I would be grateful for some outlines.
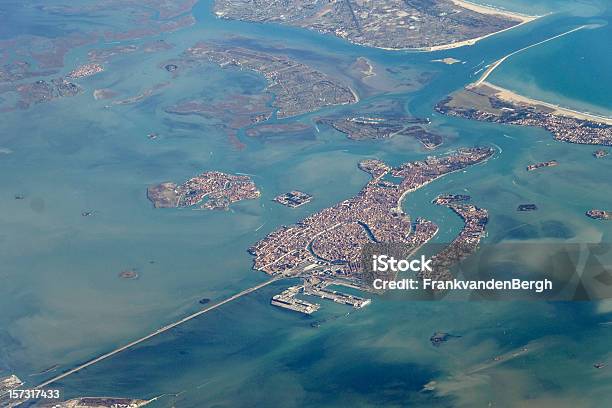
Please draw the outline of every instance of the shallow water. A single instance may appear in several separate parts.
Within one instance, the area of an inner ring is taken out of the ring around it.
[[[265,84],[262,77],[207,65],[174,79],[158,66],[201,39],[234,36],[237,43],[256,42],[262,49],[282,45],[285,53],[349,80],[361,94],[375,93],[348,76],[347,69],[359,55],[368,57],[382,73],[389,67],[400,72],[385,79],[391,85],[411,80],[418,72],[434,72],[432,81],[412,91],[378,95],[361,101],[357,107],[394,98],[414,115],[432,118],[431,129],[448,136],[436,154],[475,144],[494,144],[500,152],[487,163],[447,176],[408,196],[404,209],[414,217],[425,216],[442,226],[436,242],[450,242],[463,223],[446,208],[430,205],[437,193],[469,193],[476,205],[489,209],[488,242],[538,239],[577,242],[612,242],[612,227],[583,216],[586,209],[610,207],[612,159],[596,160],[591,156],[594,147],[560,143],[540,129],[503,126],[444,117],[433,112],[433,105],[447,94],[476,79],[475,69],[519,48],[584,23],[610,19],[601,2],[577,8],[566,1],[538,2],[529,12],[542,13],[560,7],[565,11],[469,47],[430,54],[371,50],[301,29],[216,20],[209,13],[210,2],[201,2],[195,9],[198,25],[162,37],[176,47],[159,53],[128,55],[112,60],[105,73],[80,81],[86,91],[79,96],[1,115],[0,146],[12,152],[0,155],[0,260],[0,373],[16,373],[31,386],[54,374],[32,375],[58,363],[59,372],[150,332],[198,308],[199,298],[221,299],[267,278],[252,269],[247,247],[273,230],[358,193],[368,176],[355,167],[361,159],[376,157],[394,165],[431,155],[411,139],[355,142],[324,127],[311,138],[263,141],[238,134],[245,148],[238,150],[221,127],[195,116],[172,116],[163,109],[187,98],[215,99],[230,92],[259,92]],[[592,363],[609,359],[610,326],[598,324],[610,319],[604,303],[411,302],[401,298],[375,299],[372,305],[358,312],[327,302],[312,320],[269,306],[270,297],[288,285],[279,282],[57,383],[69,395],[111,395],[147,398],[184,391],[178,397],[161,397],[157,406],[347,406],[426,406],[481,406],[493,401],[503,407],[528,402],[537,406],[557,405],[561,398],[575,406],[593,406],[611,391],[609,370],[594,370]],[[597,80],[612,64],[604,49],[606,28],[584,31],[517,55],[497,70],[490,81],[543,100],[553,96],[566,106],[610,112],[608,81]],[[262,192],[262,199],[234,204],[228,212],[153,209],[145,195],[147,185],[169,180],[181,182],[204,170],[250,173]],[[126,98],[167,80],[171,84],[140,104],[106,106],[108,101],[92,99],[93,89],[112,88]],[[295,188],[314,195],[312,203],[293,210],[270,202],[275,195]],[[496,356],[533,343],[538,346],[525,356],[482,369]],[[436,349],[428,339],[436,330],[461,335]],[[561,165],[530,174],[523,170],[528,163],[557,159]],[[66,68],[85,61],[89,45],[67,55]],[[117,277],[121,270],[136,268],[141,278],[128,282]],[[517,204],[534,202],[541,209],[533,213],[518,213]],[[450,66],[430,61],[448,55],[466,62]],[[421,390],[431,379],[439,383],[435,393]],[[318,112],[294,119],[310,124]],[[319,329],[310,327],[313,320],[325,320]],[[153,131],[161,136],[154,141],[146,137]],[[93,217],[81,217],[81,212],[94,210]],[[588,55],[587,63],[574,57]]]

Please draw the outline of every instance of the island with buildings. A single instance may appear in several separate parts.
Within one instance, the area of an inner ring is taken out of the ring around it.
[[[341,281],[364,290],[371,290],[362,267],[362,251],[365,246],[374,243],[386,243],[399,244],[406,248],[407,253],[412,253],[430,240],[439,230],[433,222],[420,218],[412,222],[410,218],[402,209],[402,202],[408,194],[445,175],[485,161],[494,154],[494,149],[486,147],[460,149],[452,154],[439,157],[429,157],[422,161],[409,162],[393,168],[378,160],[371,159],[360,162],[359,168],[370,174],[372,178],[357,195],[316,213],[291,226],[285,226],[271,233],[248,249],[254,257],[254,269],[279,277],[297,277]],[[455,242],[452,253],[465,253],[482,231],[479,226],[485,222],[486,211],[467,204],[448,204],[465,219],[466,226]],[[383,179],[389,174],[399,181],[395,183]],[[449,249],[449,254],[440,256],[441,266],[451,254]],[[313,312],[316,307],[302,304],[299,308],[306,307]],[[287,301],[292,293],[287,293],[281,298]],[[295,294],[302,290],[298,287]]]
[[[147,196],[156,208],[191,207],[199,204],[202,209],[227,209],[229,205],[240,200],[255,199],[259,197],[260,193],[251,178],[245,175],[235,175],[214,171],[209,171],[192,178],[180,185],[170,182],[166,182],[148,187]]]
[[[593,156],[598,159],[603,158],[609,155],[609,151],[603,149],[599,149],[593,152]]]
[[[385,49],[399,50],[406,49],[429,51],[448,49],[471,45],[484,38],[534,20],[536,17],[514,13],[461,0],[331,0],[327,1],[309,0],[271,0],[264,3],[254,0],[215,0],[213,12],[220,18],[258,22],[279,23],[314,30],[321,33],[334,35],[356,44]]]
[[[295,208],[303,205],[309,203],[312,199],[312,195],[296,190],[295,190],[276,196],[273,201],[288,207]]]
[[[80,66],[75,69],[68,74],[68,78],[77,79],[91,76],[104,71],[103,66],[97,63],[89,63]]]
[[[425,148],[432,149],[438,146],[442,143],[442,136],[429,132],[419,125],[429,123],[428,119],[423,119],[404,116],[393,116],[375,115],[373,116],[350,116],[318,118],[316,123],[327,125],[344,134],[350,139],[354,140],[387,139],[396,136],[405,136],[412,137],[419,141]]]
[[[167,62],[178,67],[206,62],[214,63],[223,67],[233,67],[256,72],[264,76],[269,84],[266,89],[269,94],[275,95],[271,105],[277,109],[276,118],[287,118],[318,110],[327,106],[350,104],[357,102],[359,97],[351,87],[323,72],[310,66],[283,55],[277,55],[263,51],[211,42],[199,42],[184,53],[182,58]]]
[[[429,279],[437,281],[449,280],[453,279],[451,268],[475,252],[486,233],[486,225],[488,221],[488,212],[487,210],[465,202],[470,197],[462,195],[442,195],[433,200],[434,204],[445,206],[449,208],[464,220],[464,226],[456,238],[446,247],[441,251],[432,257],[432,270],[420,272],[418,275],[420,279]]]
[[[591,218],[599,220],[611,220],[612,218],[612,211],[601,210],[597,209],[591,209],[586,212],[586,215]]]
[[[549,161],[542,162],[531,164],[527,166],[526,167],[526,171],[532,171],[543,168],[548,167],[553,167],[558,166],[558,162],[555,160],[551,160]]]

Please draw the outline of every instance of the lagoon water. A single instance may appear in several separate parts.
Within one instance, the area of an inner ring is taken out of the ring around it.
[[[476,70],[515,50],[583,24],[600,23],[601,28],[581,31],[513,56],[490,77],[490,81],[538,99],[609,115],[612,65],[609,48],[611,10],[606,1],[487,2],[526,13],[555,14],[469,47],[430,54],[380,51],[352,45],[335,38],[293,28],[218,20],[210,14],[211,1],[201,1],[194,9],[197,25],[163,37],[176,47],[159,53],[122,56],[109,63],[105,72],[81,82],[86,91],[80,96],[33,106],[30,110],[2,113],[0,131],[0,185],[0,376],[15,372],[30,386],[197,310],[199,298],[219,300],[268,278],[252,269],[247,247],[281,225],[289,224],[357,193],[368,177],[355,166],[361,159],[376,157],[395,165],[431,155],[410,139],[356,142],[326,128],[297,138],[253,139],[240,132],[237,138],[246,146],[239,150],[219,125],[194,116],[176,117],[163,109],[187,98],[217,99],[227,94],[260,91],[266,84],[258,75],[210,66],[194,69],[174,80],[158,65],[202,39],[226,39],[281,51],[350,81],[364,97],[355,109],[395,99],[412,115],[432,118],[431,129],[447,136],[437,154],[476,144],[494,144],[500,152],[489,162],[443,178],[408,196],[404,208],[410,215],[427,217],[442,226],[436,242],[450,242],[463,224],[450,210],[430,204],[437,193],[468,193],[474,203],[490,211],[487,242],[612,242],[612,226],[584,217],[586,209],[612,207],[612,159],[594,160],[593,147],[559,143],[541,129],[502,126],[441,116],[433,112],[433,104],[476,78]],[[593,369],[593,362],[611,361],[612,307],[608,302],[415,302],[396,296],[375,299],[369,307],[355,311],[328,302],[310,319],[269,306],[270,297],[288,285],[284,282],[272,285],[56,383],[69,396],[108,395],[150,398],[163,394],[154,407],[314,406],[596,406],[612,393],[611,371]],[[261,199],[234,204],[229,212],[153,209],[145,196],[146,186],[166,180],[179,182],[211,169],[251,174],[263,193]],[[142,103],[104,108],[108,101],[92,99],[93,89],[111,87],[128,97],[167,80],[171,84]],[[347,74],[349,67],[359,55],[371,60],[381,77],[369,88]],[[316,198],[308,205],[293,210],[270,202],[276,194],[293,189],[307,191]],[[462,336],[434,348],[428,339],[437,330]],[[526,174],[527,163],[558,159],[560,166]],[[89,46],[67,55],[66,68],[85,62]],[[524,348],[530,350],[523,356],[492,364],[494,357]],[[141,278],[129,282],[118,278],[120,270],[136,268]],[[541,210],[533,213],[517,213],[517,204],[535,202]],[[430,60],[447,56],[465,62],[448,66]],[[425,72],[432,80],[420,87],[413,78]],[[293,119],[310,124],[319,112]],[[56,372],[36,374],[57,364]],[[81,217],[82,211],[96,211],[93,217]],[[154,141],[146,137],[153,131],[161,136]],[[433,392],[422,388],[435,380]]]

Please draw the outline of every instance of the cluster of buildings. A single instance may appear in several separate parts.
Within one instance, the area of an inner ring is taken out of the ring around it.
[[[330,300],[336,303],[347,305],[357,309],[367,306],[371,303],[371,299],[367,299],[362,297],[353,295],[327,288],[332,285],[346,285],[345,282],[316,277],[308,277],[303,280],[302,284],[289,287],[278,295],[272,297],[271,304],[278,307],[298,312],[309,315],[315,312],[320,308],[320,304],[316,303],[312,303],[297,297],[299,295],[318,297],[322,299]]]
[[[444,44],[449,44],[490,34],[516,25],[520,21],[497,14],[483,14],[463,7],[450,0],[414,0],[410,1],[396,0],[325,0],[268,0],[264,6],[250,0],[215,0],[214,11],[217,17],[249,21],[282,23],[314,30],[322,33],[334,35],[360,45],[389,49],[426,48]]]
[[[542,162],[528,165],[526,168],[527,171],[532,171],[540,168],[549,167],[553,167],[558,165],[558,163],[555,159],[550,161]]]
[[[572,117],[554,113],[548,108],[535,105],[519,104],[500,99],[493,94],[489,95],[487,89],[482,87],[461,91],[468,94],[476,103],[469,106],[455,106],[452,96],[443,100],[436,105],[436,110],[444,114],[482,121],[515,125],[540,127],[552,133],[556,140],[577,144],[612,145],[612,125],[604,123]]]
[[[0,397],[2,397],[6,394],[11,390],[15,389],[24,384],[16,375],[11,375],[4,377],[0,377]]]
[[[372,174],[372,178],[357,196],[320,211],[291,226],[281,228],[271,233],[248,250],[255,256],[253,268],[272,275],[299,276],[317,271],[326,270],[332,276],[360,280],[362,271],[360,259],[362,248],[367,243],[392,243],[403,244],[416,249],[433,237],[437,231],[437,225],[419,218],[413,225],[409,218],[401,209],[401,202],[405,195],[446,174],[483,161],[491,157],[494,151],[490,148],[462,149],[451,155],[437,158],[431,157],[424,161],[411,162],[392,169],[382,162],[375,160],[364,161],[358,167]],[[388,173],[402,180],[391,188],[389,181],[381,185],[382,178]]]
[[[289,207],[294,208],[304,205],[312,200],[312,196],[306,193],[299,191],[295,190],[284,194],[279,195],[274,198],[274,201]]]
[[[609,152],[606,150],[602,149],[599,149],[592,153],[595,158],[601,158],[605,157],[609,155]]]
[[[103,66],[97,63],[89,63],[80,66],[68,74],[68,78],[76,79],[91,76],[104,71]]]
[[[21,406],[23,404],[30,406],[34,403],[35,407],[39,403],[46,407],[61,408],[138,408],[146,405],[154,400],[142,400],[130,398],[100,397],[84,397],[63,401],[56,400],[60,395],[59,391],[55,390],[33,389],[23,390],[28,392],[19,392],[20,396],[16,398],[11,395],[12,390],[18,390],[24,383],[15,375],[11,375],[6,377],[0,377],[0,406],[9,408]],[[37,397],[30,397],[29,394],[35,394]],[[38,399],[38,403],[33,402]]]
[[[303,292],[304,285],[296,285],[288,288],[279,294],[272,297],[271,304],[278,307],[290,310],[309,315],[320,309],[320,304],[305,301],[296,297],[299,294]]]
[[[318,110],[325,106],[356,103],[358,99],[352,89],[324,73],[285,56],[278,56],[245,48],[201,42],[186,51],[185,56],[189,59],[199,60],[204,59],[222,66],[233,66],[261,73],[267,80],[269,84],[267,90],[275,95],[273,106],[278,107],[277,118],[285,118]]]
[[[66,401],[53,405],[53,408],[138,408],[147,405],[152,401],[148,400],[143,400],[127,398],[101,397],[84,397]]]
[[[592,209],[588,211],[587,210],[586,215],[589,217],[595,219],[604,220],[608,220],[612,219],[612,211],[600,210],[596,209]]]
[[[479,208],[471,204],[459,203],[458,200],[451,198],[449,201],[449,196],[440,196],[433,202],[439,205],[447,206],[462,218],[464,222],[464,226],[457,237],[446,247],[432,258],[432,271],[424,271],[419,274],[419,278],[427,278],[438,281],[443,280],[449,280],[453,279],[450,268],[470,255],[475,252],[481,240],[485,235],[486,232],[485,227],[488,221],[488,213],[486,209]],[[460,196],[462,202],[464,196]]]
[[[200,208],[209,209],[225,209],[231,204],[241,200],[258,198],[260,194],[255,184],[248,175],[235,175],[214,171],[209,171],[192,178],[181,185],[166,182],[148,188],[147,196],[156,208],[179,207],[190,207],[202,203]]]

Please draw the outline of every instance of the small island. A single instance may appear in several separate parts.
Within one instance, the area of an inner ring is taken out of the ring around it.
[[[553,167],[558,165],[558,163],[555,159],[550,161],[542,162],[528,165],[526,168],[527,171],[533,171],[540,168],[549,167]]]
[[[462,336],[453,335],[449,333],[441,332],[435,332],[430,338],[430,343],[431,341],[432,345],[437,347],[441,345],[443,343],[448,341],[448,339],[461,337]]]
[[[609,155],[609,151],[603,149],[599,149],[594,152],[593,151],[593,156],[598,159],[601,158],[605,157]]]
[[[432,62],[439,62],[447,65],[451,65],[462,62],[461,60],[450,57],[445,57],[447,58],[437,59],[433,59]]]
[[[586,214],[588,217],[599,220],[608,220],[612,219],[612,211],[601,210],[597,209],[592,209],[588,211],[587,210]]]
[[[119,273],[119,277],[123,279],[134,280],[139,278],[139,275],[135,269],[128,269],[130,270],[125,270]]]
[[[205,209],[227,209],[231,203],[243,200],[259,198],[260,194],[251,178],[245,175],[235,175],[214,171],[210,171],[201,174],[180,185],[170,182],[166,182],[149,187],[146,195],[156,208],[162,208],[191,207],[201,203],[200,208]]]
[[[530,203],[528,204],[521,204],[517,207],[517,211],[525,212],[530,211],[534,211],[538,209],[537,205],[535,204]]]
[[[102,65],[95,63],[91,63],[80,66],[68,74],[68,78],[77,79],[91,76],[104,71],[104,69]]]
[[[289,207],[294,208],[304,205],[312,200],[312,196],[306,193],[299,191],[295,190],[275,197],[273,201]]]

